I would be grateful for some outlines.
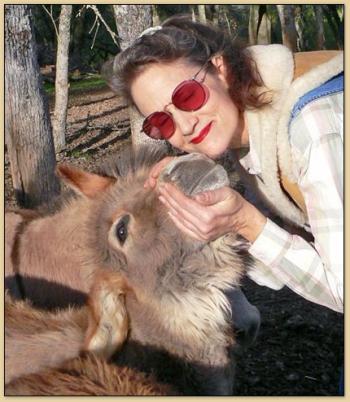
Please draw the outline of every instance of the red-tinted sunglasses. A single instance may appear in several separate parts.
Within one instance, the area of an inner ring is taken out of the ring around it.
[[[174,90],[171,97],[172,102],[167,105],[173,104],[177,108],[183,111],[195,111],[199,109],[207,102],[209,95],[209,90],[203,83],[206,76],[206,72],[200,81],[197,81],[197,77],[200,72],[208,67],[209,62],[207,61],[193,77],[180,83]],[[175,123],[171,115],[167,112],[155,112],[146,117],[143,123],[142,130],[145,134],[154,139],[168,139],[175,133]]]

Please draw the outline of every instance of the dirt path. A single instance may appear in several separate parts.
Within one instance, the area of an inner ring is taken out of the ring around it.
[[[122,147],[130,142],[130,128],[126,105],[107,88],[103,88],[92,92],[84,92],[74,93],[70,98],[67,119],[66,146],[64,151],[56,155],[57,162],[70,162],[83,168],[92,169],[96,162],[111,153],[116,152]],[[5,150],[5,207],[12,207],[16,206],[10,173],[10,166],[8,156]],[[49,101],[51,115],[53,112],[52,97]]]
[[[249,300],[259,308],[262,318],[261,330],[256,343],[240,359],[237,369],[236,394],[253,396],[284,395],[306,396],[311,395],[338,395],[339,368],[342,363],[344,334],[343,333],[343,316],[328,309],[306,301],[286,288],[276,292],[264,287],[259,286],[247,279],[244,284],[243,288]],[[68,161],[82,167],[92,169],[96,162],[107,155],[117,151],[130,142],[130,132],[125,105],[108,90],[104,89],[87,94],[81,93],[71,97],[68,115],[67,149],[56,157],[58,161]],[[15,205],[11,182],[8,159],[5,153],[5,206]]]

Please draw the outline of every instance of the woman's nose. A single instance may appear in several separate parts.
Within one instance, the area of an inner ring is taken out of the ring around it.
[[[195,132],[195,128],[199,120],[192,112],[186,112],[179,110],[175,110],[171,112],[176,126],[176,129],[180,130],[182,135],[187,136],[191,135]]]

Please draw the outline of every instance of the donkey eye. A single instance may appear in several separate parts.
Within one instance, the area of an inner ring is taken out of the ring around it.
[[[120,243],[123,244],[125,241],[128,235],[128,224],[130,219],[129,215],[126,215],[122,217],[116,226],[116,235]]]

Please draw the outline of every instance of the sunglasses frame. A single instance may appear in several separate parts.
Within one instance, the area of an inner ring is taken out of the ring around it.
[[[141,132],[143,132],[149,137],[153,139],[160,140],[166,140],[170,138],[174,134],[175,130],[175,123],[172,116],[169,112],[165,111],[156,111],[147,116],[143,121]],[[208,92],[207,88],[203,83],[205,80],[207,74],[207,70],[201,80],[197,80],[197,76],[205,69],[209,66],[210,60],[207,60],[203,66],[189,79],[181,82],[176,86],[172,93],[172,102],[170,102],[163,108],[167,107],[173,103],[177,109],[185,111],[195,111],[201,109],[207,101],[208,96],[203,103],[197,108],[189,110],[176,106],[173,101],[174,95],[179,88],[183,85],[188,82],[194,81],[199,84],[203,88],[205,92]],[[150,123],[150,119],[157,114],[163,114],[168,115],[173,125],[171,133],[167,136],[163,135],[158,128]],[[146,124],[150,125],[158,130],[160,134],[159,136],[152,136],[145,131]]]

